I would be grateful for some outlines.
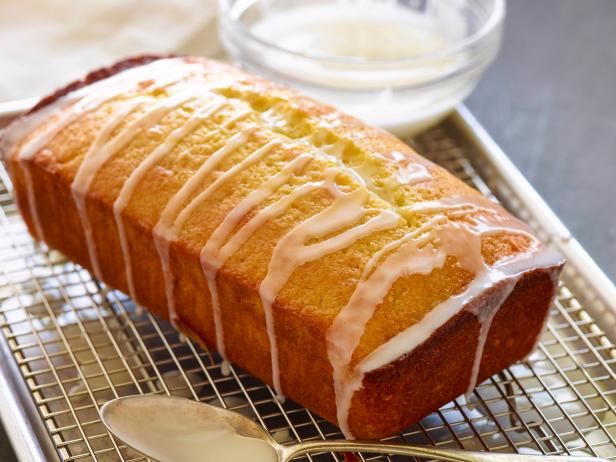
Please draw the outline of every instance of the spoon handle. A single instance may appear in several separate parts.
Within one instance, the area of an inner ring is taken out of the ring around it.
[[[576,457],[572,456],[554,456],[532,455],[483,452],[415,445],[356,440],[321,440],[319,441],[309,441],[283,446],[282,456],[282,462],[286,462],[296,457],[307,454],[321,452],[353,452],[374,453],[412,456],[424,458],[444,460],[458,462],[608,462],[603,459],[587,456]]]

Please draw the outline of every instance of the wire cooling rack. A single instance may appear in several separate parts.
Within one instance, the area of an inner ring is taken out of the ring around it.
[[[11,185],[4,167],[0,167],[0,338],[9,353],[2,372],[13,375],[25,396],[19,404],[36,410],[30,417],[38,442],[52,452],[45,456],[65,461],[127,461],[146,460],[109,435],[99,420],[98,410],[109,398],[140,393],[166,393],[224,406],[254,418],[280,441],[290,441],[342,437],[336,427],[291,401],[278,403],[271,388],[234,366],[228,376],[222,374],[220,357],[179,336],[166,322],[136,308],[126,296],[97,282],[90,274],[55,251],[37,247],[28,234],[11,196]],[[415,424],[394,439],[413,443],[459,447],[468,449],[539,454],[593,455],[616,460],[616,353],[614,324],[609,320],[602,325],[597,317],[597,298],[576,296],[569,281],[581,277],[573,266],[565,276],[552,309],[549,325],[536,351],[526,361],[516,364],[478,386],[468,401],[461,397]],[[479,173],[485,166],[473,145],[451,121],[431,130],[413,142],[422,153],[487,195],[495,194],[509,209],[531,223],[545,240],[553,240],[553,232],[536,221],[523,197],[504,187],[497,177],[482,178]],[[344,456],[327,453],[307,458],[316,461],[344,460]],[[358,455],[359,460],[402,460],[398,457]]]

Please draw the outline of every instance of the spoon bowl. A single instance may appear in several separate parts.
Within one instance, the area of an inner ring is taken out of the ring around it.
[[[214,406],[182,398],[157,395],[137,395],[111,400],[100,409],[101,420],[109,431],[128,446],[146,456],[162,462],[198,462],[219,461],[238,462],[248,460],[252,462],[286,462],[298,456],[318,452],[355,452],[393,454],[462,462],[608,462],[595,457],[547,456],[477,452],[437,447],[355,440],[315,440],[282,445],[278,443],[259,425],[243,415]]]
[[[259,425],[243,415],[214,406],[182,398],[157,395],[137,395],[115,399],[106,403],[100,410],[101,420],[108,430],[128,446],[142,454],[163,462],[206,462],[210,460],[253,460],[257,462],[275,462],[283,460],[281,446]]]

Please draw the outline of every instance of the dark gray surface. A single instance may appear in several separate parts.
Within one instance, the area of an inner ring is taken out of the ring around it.
[[[612,280],[616,280],[616,0],[510,0],[502,50],[495,64],[489,69],[475,92],[467,102],[469,108],[571,231]]]
[[[12,462],[16,460],[14,453],[9,443],[3,427],[0,424],[0,461],[5,462]]]
[[[468,101],[468,106],[593,257],[612,279],[616,277],[616,0],[510,0],[503,48],[499,57]],[[0,461],[10,462],[15,459],[0,427]]]

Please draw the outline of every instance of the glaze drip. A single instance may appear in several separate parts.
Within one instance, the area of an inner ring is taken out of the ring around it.
[[[86,154],[72,183],[73,196],[79,198],[76,202],[82,224],[86,222],[83,233],[92,236],[91,225],[87,216],[85,201],[91,185],[98,171],[115,155],[129,144],[137,134],[157,124],[166,115],[195,97],[184,94],[177,94],[158,102],[148,109],[133,122],[128,125],[113,138],[97,138],[100,144]],[[125,268],[125,275],[130,297],[138,304],[136,296],[129,257],[129,250],[122,222],[119,218],[114,206],[114,213],[117,225]],[[96,255],[92,240],[87,239],[89,255]],[[110,136],[112,131],[104,129],[100,132]],[[129,113],[136,106],[129,103]],[[109,122],[113,125],[117,121],[113,119]],[[100,271],[98,260],[95,256],[99,270]]]
[[[147,84],[155,83],[158,87],[162,88],[186,78],[199,67],[178,59],[156,61],[146,65],[130,69],[66,95],[54,103],[10,125],[4,132],[0,149],[4,156],[11,155],[12,148],[20,146],[16,153],[25,180],[26,190],[26,200],[33,223],[36,240],[43,240],[43,231],[40,221],[32,176],[30,170],[30,163],[35,154],[49,144],[62,130],[85,114],[96,109],[103,104],[134,88],[147,79]],[[29,133],[40,127],[44,127],[37,136],[28,138]]]
[[[538,240],[526,233],[527,227],[515,219],[504,219],[494,211],[497,205],[478,197],[477,204],[470,202],[471,198],[451,198],[419,205],[432,219],[416,231],[386,246],[369,261],[348,304],[339,312],[327,333],[328,352],[334,371],[334,388],[336,393],[338,422],[346,437],[353,437],[348,420],[354,394],[360,389],[365,374],[392,362],[412,351],[462,309],[466,307],[476,316],[480,324],[480,331],[467,391],[475,387],[485,344],[492,321],[502,303],[506,300],[524,271],[541,266],[542,258],[548,261],[547,268],[555,263],[555,256],[545,249],[539,250]],[[447,256],[455,256],[459,266],[475,275],[473,280],[461,294],[453,296],[433,308],[417,323],[399,333],[353,366],[352,358],[367,324],[395,281],[401,276],[417,274],[428,274],[434,269],[443,267]],[[481,237],[492,233],[522,234],[533,239],[527,251],[511,259],[506,259],[490,267],[484,262],[481,250]],[[389,254],[380,265],[376,264],[385,254]],[[526,264],[520,270],[520,261]]]
[[[386,210],[365,208],[364,204],[370,195],[365,189],[357,189],[348,193],[344,193],[338,189],[332,177],[327,183],[327,189],[335,199],[331,205],[296,226],[280,239],[273,252],[266,277],[261,283],[259,291],[265,315],[267,329],[270,342],[273,382],[274,388],[279,397],[283,397],[278,366],[278,353],[272,307],[275,300],[295,269],[306,263],[347,247],[356,241],[377,231],[392,228],[400,223],[400,217],[392,212]],[[363,223],[345,230],[336,235],[313,244],[306,244],[310,239],[321,238],[355,224],[370,213],[376,213],[376,215]]]
[[[210,292],[213,310],[217,325],[221,329],[216,335],[223,353],[226,351],[223,338],[222,323],[216,278],[218,272],[227,260],[266,220],[282,213],[288,202],[277,201],[278,207],[272,207],[260,212],[244,226],[225,244],[224,243],[245,215],[258,206],[279,188],[289,180],[292,175],[303,168],[306,164],[312,160],[312,156],[300,156],[287,164],[283,170],[246,197],[236,206],[230,212],[216,229],[201,250],[200,259],[203,271],[207,280]],[[292,193],[287,198],[295,198]]]
[[[352,168],[346,166],[343,160],[344,152],[349,140],[341,140],[332,144],[324,145],[321,149],[325,154],[335,160],[342,168],[359,182],[390,204],[395,206],[394,192],[401,186],[414,186],[434,179],[425,165],[410,161],[407,156],[395,151],[386,156],[379,153],[373,153],[374,157],[391,165],[393,172],[390,177],[380,181],[374,179],[378,170],[369,158]],[[321,137],[318,131],[317,134],[307,138],[311,142],[319,142]]]
[[[185,218],[180,217],[183,207],[195,193],[201,185],[203,181],[207,178],[223,159],[246,143],[249,135],[256,130],[257,126],[251,126],[233,136],[219,149],[207,158],[199,168],[177,192],[171,198],[163,211],[159,220],[153,230],[153,238],[161,260],[169,310],[169,316],[172,323],[177,326],[178,320],[173,292],[173,281],[170,269],[170,257],[169,253],[170,243],[175,240],[183,225]],[[216,323],[217,338],[221,338],[222,327]]]
[[[351,435],[347,420],[353,394],[361,385],[363,375],[357,373],[349,367],[353,354],[359,343],[368,322],[372,317],[377,306],[381,303],[393,284],[401,275],[418,274],[428,274],[435,268],[442,266],[446,256],[429,244],[430,236],[426,233],[435,223],[431,222],[412,234],[408,234],[399,240],[388,245],[374,255],[368,262],[348,303],[338,314],[327,332],[328,354],[333,370],[333,379],[337,402],[338,424],[346,436]],[[387,253],[388,255],[380,265],[378,263]]]
[[[224,101],[218,100],[213,103],[199,109],[187,120],[185,124],[173,131],[164,142],[148,155],[129,176],[123,185],[121,190],[113,205],[113,211],[124,258],[125,272],[131,298],[136,301],[137,297],[132,269],[131,256],[123,220],[122,214],[138,184],[149,171],[174,149],[176,145],[180,142],[203,122],[209,118],[224,105]],[[180,97],[178,103],[171,103],[171,110],[176,108],[188,100]]]
[[[110,118],[103,127],[86,153],[83,160],[71,185],[71,191],[78,213],[83,230],[86,244],[90,261],[94,274],[97,279],[102,280],[102,272],[96,250],[92,226],[88,217],[86,207],[86,197],[84,193],[89,187],[91,182],[91,178],[86,178],[84,163],[87,167],[90,158],[96,153],[100,151],[107,142],[112,133],[133,110],[146,100],[142,98],[137,98],[127,103]]]

